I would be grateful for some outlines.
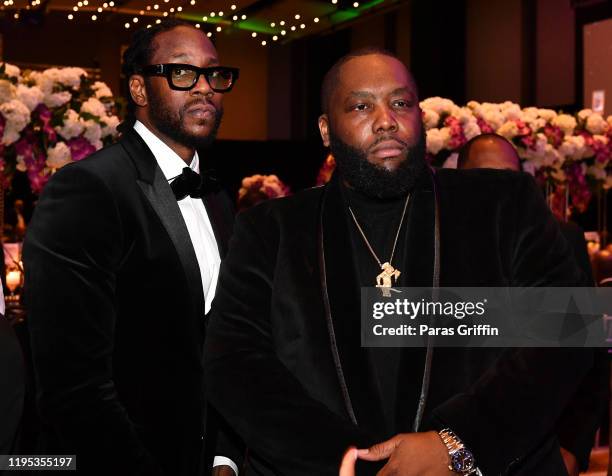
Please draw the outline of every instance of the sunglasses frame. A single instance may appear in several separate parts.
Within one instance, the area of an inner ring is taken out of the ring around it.
[[[170,88],[174,90],[187,91],[193,89],[198,82],[202,74],[205,76],[206,80],[213,91],[219,93],[223,93],[231,91],[239,77],[239,68],[220,66],[205,67],[201,68],[190,64],[174,63],[167,63],[165,64],[156,64],[144,66],[138,70],[138,73],[149,76],[161,76],[165,77]],[[192,85],[188,87],[177,86],[172,83],[172,70],[177,67],[192,70],[196,72],[196,78]],[[208,77],[215,72],[219,70],[232,73],[232,81],[229,87],[225,89],[213,88]]]

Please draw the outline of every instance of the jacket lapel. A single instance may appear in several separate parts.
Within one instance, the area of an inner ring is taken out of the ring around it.
[[[227,252],[228,244],[232,229],[232,220],[233,212],[228,198],[222,195],[225,193],[223,191],[215,193],[208,193],[203,198],[206,210],[210,220],[215,238],[221,258],[223,259]]]
[[[173,243],[185,274],[188,290],[192,303],[193,317],[199,321],[204,317],[204,298],[201,281],[201,277],[194,249],[185,223],[173,193],[168,183],[149,148],[136,131],[129,131],[122,138],[120,142],[134,163],[139,175],[137,182],[143,193],[155,211]]]
[[[349,416],[356,422],[359,427],[376,435],[384,433],[384,419],[380,400],[376,390],[366,348],[361,347],[360,291],[349,233],[347,211],[341,195],[340,182],[336,174],[325,190],[322,207],[319,240],[321,266],[325,271],[322,281],[323,292],[328,298],[329,306],[326,310],[330,340],[336,359],[335,363],[339,381]]]

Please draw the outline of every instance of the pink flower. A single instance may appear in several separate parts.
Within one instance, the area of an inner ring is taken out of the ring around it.
[[[6,123],[6,120],[2,114],[0,112],[0,140],[3,136]]]
[[[51,111],[47,107],[46,105],[41,103],[35,109],[32,114],[33,116],[37,115],[42,123],[42,128],[43,132],[47,135],[49,141],[54,142],[57,140],[57,136],[56,132],[51,125],[52,115]]]
[[[456,117],[452,116],[448,116],[444,121],[444,125],[450,129],[450,138],[448,146],[451,150],[457,149],[463,146],[467,141],[467,140],[460,122]]]
[[[88,140],[81,136],[67,141],[67,144],[71,151],[71,156],[74,161],[78,161],[83,159],[97,150]]]
[[[483,134],[488,133],[494,133],[495,131],[485,120],[479,117],[477,119],[477,123]]]
[[[563,142],[564,135],[562,130],[559,127],[548,124],[546,124],[544,128],[544,133],[548,140],[548,142],[556,148],[558,148]]]

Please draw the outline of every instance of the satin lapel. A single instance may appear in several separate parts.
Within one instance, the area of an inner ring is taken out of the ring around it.
[[[413,193],[407,217],[407,232],[404,244],[404,257],[402,286],[411,287],[431,287],[432,283],[434,260],[434,196],[428,176],[419,182]],[[396,402],[397,432],[407,432],[412,431],[412,426],[417,410],[423,376],[423,371],[426,353],[424,348],[404,348],[400,359],[398,393]]]
[[[227,205],[223,203],[223,198],[220,194],[224,192],[206,194],[203,199],[208,216],[211,223],[221,258],[224,258],[227,252],[227,248],[231,232],[231,210],[229,210]]]
[[[193,317],[199,322],[204,317],[204,299],[200,272],[195,253],[187,228],[175,198],[169,185],[150,150],[137,133],[131,131],[123,137],[121,143],[130,156],[139,172],[139,177],[136,181],[157,214],[173,243],[185,274],[188,288],[188,293],[192,301]]]
[[[377,434],[384,430],[384,417],[367,355],[367,349],[361,347],[360,292],[349,233],[347,211],[341,195],[340,184],[336,176],[327,187],[321,214],[322,242],[322,255],[319,259],[324,259],[325,279],[322,283],[324,293],[327,292],[329,307],[326,311],[331,344],[337,348],[337,360],[336,364],[341,390],[343,392],[348,413],[362,429]]]

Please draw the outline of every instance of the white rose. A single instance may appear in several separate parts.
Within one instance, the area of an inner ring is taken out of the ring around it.
[[[10,77],[17,78],[19,79],[20,75],[21,77],[21,72],[19,67],[6,63],[4,63],[5,67],[5,74]]]
[[[519,134],[519,130],[517,124],[512,121],[511,122],[507,122],[497,129],[497,134],[498,134],[510,140]]]
[[[438,125],[440,118],[439,114],[435,111],[431,109],[423,109],[423,120],[426,130],[438,127]]]
[[[99,99],[108,97],[112,97],[113,95],[110,89],[104,82],[96,81],[92,86],[92,88],[95,92],[95,96]]]
[[[486,122],[495,130],[499,129],[505,122],[503,114],[499,110],[491,108],[484,108],[481,115],[482,119]]]
[[[527,173],[533,176],[535,176],[536,171],[537,167],[535,163],[531,161],[527,161],[522,164],[522,170]]]
[[[538,109],[538,115],[546,121],[549,122],[553,121],[557,116],[557,115],[556,111],[549,109]]]
[[[576,120],[574,117],[567,114],[560,114],[553,119],[552,122],[553,125],[559,127],[563,131],[565,135],[572,135],[577,124]]]
[[[57,77],[56,81],[64,85],[74,89],[79,89],[81,82],[81,76],[87,76],[87,73],[82,68],[74,67],[60,68],[57,73]]]
[[[84,129],[84,125],[79,118],[79,114],[75,111],[69,108],[64,115],[63,120],[63,125],[54,127],[57,133],[66,140],[69,140],[80,135]]]
[[[37,106],[43,102],[44,98],[44,94],[41,89],[37,86],[28,87],[22,84],[18,84],[16,93],[18,99],[23,102],[30,111],[33,111]]]
[[[83,135],[88,141],[94,145],[101,143],[102,131],[101,125],[91,119],[86,121],[82,121],[85,129]]]
[[[436,129],[438,128],[431,129],[426,132],[426,137],[427,151],[434,155],[438,153],[447,146],[450,137],[450,133],[449,128],[445,127],[446,128]]]
[[[506,120],[522,120],[523,115],[520,107],[516,104],[509,102],[505,102],[502,106],[502,112],[505,116]]]
[[[586,173],[591,176],[595,178],[596,180],[600,180],[605,181],[607,176],[606,170],[604,168],[593,165],[593,166],[588,167]]]
[[[102,130],[102,138],[112,135],[113,136],[117,134],[116,127],[119,125],[120,121],[118,117],[113,115],[114,116],[110,116],[103,118],[104,127],[103,125]]]
[[[2,144],[9,145],[15,142],[19,139],[19,133],[27,126],[30,121],[30,110],[20,101],[15,99],[6,103],[0,104],[0,112],[4,117],[6,121],[5,128],[2,140]]]
[[[602,134],[607,128],[607,123],[600,114],[596,113],[592,113],[586,120],[586,124],[585,126],[588,131],[593,134]]]
[[[593,114],[593,113],[592,109],[583,109],[577,113],[578,118],[582,120],[584,120],[588,119],[589,116]]]
[[[58,107],[62,106],[70,101],[72,97],[70,92],[66,91],[61,92],[48,94],[44,98],[44,102],[47,107],[52,108]]]
[[[463,128],[464,134],[467,140],[469,140],[476,136],[480,135],[481,134],[481,130],[477,123],[475,119],[471,121],[467,122]]]
[[[95,98],[91,97],[81,105],[81,114],[86,113],[96,116],[101,119],[107,117],[106,108],[102,102]]]
[[[71,162],[72,160],[70,148],[63,142],[58,142],[55,146],[48,148],[47,153],[47,157],[46,162],[47,166],[53,169],[58,169]]]
[[[9,102],[17,97],[16,93],[17,89],[10,81],[4,80],[0,80],[0,103],[4,103]]]

